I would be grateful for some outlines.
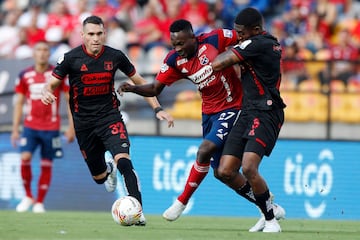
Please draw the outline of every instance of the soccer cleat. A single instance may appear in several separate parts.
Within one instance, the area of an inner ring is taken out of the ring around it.
[[[32,210],[33,210],[33,213],[44,213],[46,212],[44,206],[44,204],[42,203],[36,202],[38,203],[35,203]]]
[[[256,232],[263,231],[264,227],[265,229],[266,221],[264,216],[262,213],[262,215],[255,225],[249,229],[249,232]],[[274,215],[276,220],[284,219],[285,217],[286,212],[285,211],[280,205],[273,203],[273,209]]]
[[[110,167],[111,171],[107,178],[107,179],[104,183],[105,187],[108,192],[114,192],[116,188],[117,184],[117,169],[115,165],[114,159],[112,158],[111,154],[105,154],[105,160],[108,166]]]
[[[29,210],[34,203],[33,199],[29,197],[26,196],[26,197],[22,199],[20,203],[16,206],[16,211],[19,212],[25,212]]]
[[[145,226],[146,224],[146,219],[143,213],[142,213],[138,222],[134,224],[137,226]]]
[[[185,210],[186,206],[177,199],[176,200],[167,210],[165,210],[162,216],[168,221],[174,221],[179,218],[183,211]]]
[[[265,226],[263,230],[261,231],[263,232],[272,233],[276,233],[281,232],[281,228],[277,220],[274,217],[274,219],[267,221],[265,221]]]

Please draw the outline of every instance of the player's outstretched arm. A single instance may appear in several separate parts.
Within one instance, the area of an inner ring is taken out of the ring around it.
[[[147,84],[147,81],[140,75],[136,73],[132,76],[130,78],[132,82],[126,82],[120,85],[117,91],[121,96],[123,92],[132,92],[145,97],[145,99],[153,109],[157,118],[160,120],[167,120],[169,128],[174,126],[174,118],[170,114],[163,110],[156,96],[160,94],[164,88],[165,85],[155,80],[153,83]]]

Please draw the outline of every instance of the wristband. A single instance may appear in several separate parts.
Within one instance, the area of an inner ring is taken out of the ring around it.
[[[161,111],[163,111],[163,108],[161,107],[156,107],[154,110],[155,115],[156,114]]]

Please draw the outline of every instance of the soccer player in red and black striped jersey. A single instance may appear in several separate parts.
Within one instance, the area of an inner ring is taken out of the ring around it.
[[[271,203],[271,195],[265,179],[261,176],[258,169],[264,155],[269,157],[275,145],[284,120],[284,111],[285,105],[280,95],[279,89],[281,80],[280,66],[281,62],[281,48],[278,40],[263,29],[263,17],[255,8],[245,8],[236,16],[234,27],[238,35],[239,42],[236,46],[217,56],[214,60],[212,66],[215,71],[221,71],[235,64],[242,64],[242,83],[244,91],[242,111],[225,144],[218,172],[221,179],[230,186],[243,189],[241,191],[246,194],[250,193],[254,196],[256,204],[261,210],[264,216],[250,231],[280,232],[281,228],[276,219],[275,210],[279,210],[277,206]],[[247,180],[245,184],[238,170],[241,166]]]
[[[99,184],[105,184],[106,191],[113,192],[116,188],[116,175],[118,169],[124,179],[125,187],[129,195],[134,197],[142,204],[142,199],[139,187],[139,180],[129,156],[129,150],[130,144],[127,130],[119,109],[120,104],[114,89],[114,77],[117,70],[121,71],[126,75],[136,84],[143,84],[147,81],[137,73],[134,66],[122,51],[104,45],[106,35],[103,20],[96,16],[90,16],[83,21],[82,37],[84,43],[65,54],[58,62],[52,74],[52,80],[44,89],[42,100],[44,104],[51,104],[55,99],[53,92],[68,75],[70,88],[70,108],[72,113],[77,140],[81,151],[95,182]],[[167,112],[163,111],[156,97],[145,98],[154,110],[158,119],[168,121],[169,127],[173,125],[173,118]],[[103,157],[106,151],[110,152],[114,159]],[[143,214],[138,225],[145,225],[145,219]]]
[[[16,98],[16,103],[14,109],[13,124],[11,138],[13,146],[20,145],[21,159],[21,175],[26,195],[16,207],[16,212],[23,212],[28,211],[32,206],[32,211],[36,213],[41,213],[45,212],[44,201],[50,186],[52,173],[53,159],[62,157],[61,141],[60,136],[60,116],[59,112],[61,91],[68,98],[69,85],[64,81],[54,93],[56,97],[56,102],[51,106],[45,106],[41,101],[41,93],[42,89],[50,79],[54,66],[49,64],[50,48],[46,42],[39,42],[34,46],[33,53],[34,65],[25,69],[20,73],[15,86]],[[33,154],[39,146],[41,158],[40,163],[40,174],[38,182],[37,198],[34,198],[31,187],[32,183],[32,167],[31,162]],[[70,143],[74,140],[75,136],[70,112],[68,112],[69,124],[68,130],[64,133]],[[24,114],[23,130],[20,139],[20,122]],[[25,114],[22,113],[24,104],[26,108]]]

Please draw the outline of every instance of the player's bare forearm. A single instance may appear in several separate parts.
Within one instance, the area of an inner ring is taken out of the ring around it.
[[[128,82],[124,82],[126,83],[122,83],[118,88],[117,92],[120,94],[122,94],[122,92],[132,92],[139,95],[146,97],[152,97],[157,95],[157,93],[153,87],[152,88],[152,84],[136,85],[129,84]]]
[[[235,64],[236,63],[240,61],[233,51],[229,50],[226,51],[218,55],[212,62],[212,66],[214,70],[215,71],[219,71],[224,69]]]

